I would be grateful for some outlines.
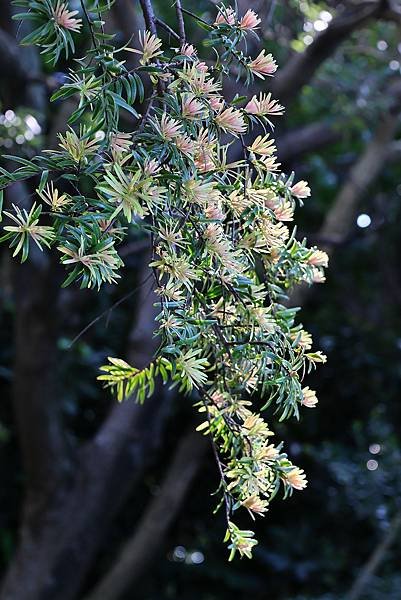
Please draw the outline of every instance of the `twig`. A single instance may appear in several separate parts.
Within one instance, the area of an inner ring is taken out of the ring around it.
[[[151,0],[140,0],[140,2],[145,22],[146,26],[153,35],[157,36],[156,23],[156,19],[154,11]]]
[[[157,37],[157,30],[156,26],[157,18],[156,18],[151,0],[140,0],[142,10],[146,26],[153,36]],[[157,86],[158,91],[161,96],[164,90],[164,85],[161,79],[158,79]],[[156,66],[160,67],[160,61],[156,59]]]
[[[176,0],[175,7],[176,5],[176,12],[178,24],[179,36],[182,45],[186,42],[185,25],[183,15],[183,11],[181,3],[181,0]]]
[[[73,339],[70,344],[68,348],[70,349],[89,329],[105,316],[110,314],[110,312],[128,299],[137,292],[139,288],[147,282],[150,278],[152,274],[150,274],[132,290],[117,301],[110,307],[104,311],[96,317],[81,330]]]
[[[166,23],[159,18],[157,16],[155,19],[155,23],[161,27],[173,37],[178,40],[180,40],[181,39],[179,35]]]
[[[225,509],[225,515],[227,524],[227,528],[229,526],[231,509],[230,494],[227,490],[227,486],[226,479],[222,465],[213,435],[209,432],[208,436],[211,443],[211,445],[216,464],[219,472],[221,484],[222,484],[224,492],[223,493],[223,497]],[[210,415],[206,402],[203,399],[203,403],[206,410],[207,419],[209,423],[209,427],[211,422]]]
[[[81,7],[89,28],[92,41],[94,49],[98,52],[100,51],[99,44],[95,32],[93,23],[90,17],[85,5],[84,0],[80,0]],[[102,93],[103,103],[105,118],[106,127],[108,132],[110,131],[110,122],[109,115],[107,107],[107,101],[105,92],[103,91],[103,87],[107,85],[106,80],[107,71],[104,64],[103,58],[101,62],[102,75],[104,86],[102,86]],[[101,25],[102,31],[102,35],[104,32],[103,25]],[[91,60],[93,60],[93,54]],[[100,18],[100,22],[102,22]]]
[[[96,38],[93,27],[93,24],[90,18],[84,2],[85,1],[81,0],[80,2],[82,10],[88,25],[94,48],[97,50],[98,46]]]
[[[191,430],[181,438],[158,491],[149,501],[136,529],[118,551],[109,571],[84,600],[117,600],[140,579],[146,569],[154,564],[158,554],[161,550],[166,535],[171,525],[177,518],[193,482],[202,465],[202,460],[208,449],[205,438]]]
[[[148,102],[148,104],[145,112],[143,116],[140,124],[138,129],[138,133],[142,133],[144,129],[148,119],[154,103],[156,96],[156,91],[154,91]]]
[[[194,13],[182,7],[181,8],[182,13],[184,13],[190,16],[199,22],[203,24],[208,26],[210,29],[210,23],[209,23]]]

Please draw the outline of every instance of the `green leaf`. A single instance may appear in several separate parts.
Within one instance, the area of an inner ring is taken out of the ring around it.
[[[245,96],[236,96],[231,100],[230,104],[235,105],[241,104],[247,100],[247,97]]]
[[[44,189],[48,180],[49,171],[47,170],[46,170],[42,172],[42,173],[40,181],[38,188],[38,192],[41,193]]]
[[[72,87],[61,87],[60,89],[53,93],[51,97],[50,96],[50,101],[53,102],[60,99],[65,99],[70,97],[77,93],[76,89]]]
[[[138,118],[140,117],[136,110],[132,107],[120,96],[111,91],[107,91],[107,94],[112,97],[115,104],[126,110],[131,113],[134,117]]]
[[[140,103],[142,103],[144,102],[145,92],[143,83],[141,78],[135,72],[134,76],[138,90],[138,94]]]

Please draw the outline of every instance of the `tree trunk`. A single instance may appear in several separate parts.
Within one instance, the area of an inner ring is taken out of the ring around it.
[[[48,478],[55,486],[44,486],[28,490],[21,529],[19,546],[5,579],[0,596],[1,600],[71,600],[76,598],[114,516],[151,459],[160,442],[163,424],[169,408],[168,399],[159,385],[151,398],[142,407],[131,400],[114,406],[109,416],[93,440],[81,448],[72,458],[72,469],[63,470],[61,461],[60,472]],[[42,470],[36,471],[47,458],[40,455],[46,451],[39,446],[41,438],[49,443],[53,438],[53,432],[43,410],[49,411],[55,400],[48,397],[43,405],[39,402],[43,379],[42,371],[44,359],[54,355],[54,349],[38,345],[45,333],[43,327],[30,319],[31,328],[24,330],[25,346],[20,345],[22,366],[36,359],[41,365],[30,366],[29,390],[24,386],[23,391],[30,394],[26,400],[35,399],[29,411],[21,411],[21,435],[28,433],[25,456],[27,469],[36,454],[30,455],[30,449],[37,452],[39,463],[31,466],[34,476],[43,476]],[[157,342],[152,337],[155,314],[151,292],[153,279],[141,288],[137,323],[132,334],[130,358],[147,362],[151,359]],[[33,297],[38,293],[38,281],[26,291],[28,296],[35,290]],[[35,316],[39,321],[44,308],[35,304]],[[35,510],[31,510],[33,496]]]

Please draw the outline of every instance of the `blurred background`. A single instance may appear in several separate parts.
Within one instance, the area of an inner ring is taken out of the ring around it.
[[[237,0],[239,15],[251,8],[261,15],[260,40],[251,41],[251,54],[264,47],[278,59],[278,77],[254,85],[253,91],[269,91],[287,108],[274,133],[283,170],[309,182],[314,193],[297,214],[298,233],[331,254],[326,284],[297,292],[291,301],[304,307],[299,319],[328,357],[328,363],[306,381],[320,396],[319,408],[302,414],[301,421],[273,426],[297,464],[306,469],[310,483],[306,491],[285,501],[275,500],[265,518],[255,522],[259,543],[253,560],[227,562],[223,514],[213,515],[217,477],[208,442],[193,430],[197,423],[191,399],[178,398],[162,388],[141,408],[130,402],[117,406],[95,379],[106,356],[121,356],[141,367],[155,349],[152,334],[154,315],[148,285],[142,285],[148,260],[144,241],[132,236],[120,250],[126,266],[120,285],[96,291],[59,288],[64,274],[52,256],[38,253],[22,266],[11,259],[8,247],[0,246],[0,568],[4,578],[1,600],[224,600],[230,598],[261,600],[399,600],[401,596],[401,309],[401,140],[401,2],[388,0],[312,1]],[[64,81],[72,62],[59,62],[56,72],[43,62],[35,49],[17,46],[23,32],[13,20],[10,0],[0,0],[0,154],[27,157],[56,144],[56,132],[65,130],[72,103],[49,103],[50,94]],[[106,27],[123,43],[144,26],[138,0],[116,0]],[[183,6],[209,22],[215,19],[216,7],[208,0],[183,0]],[[30,202],[38,181],[15,185],[6,193],[6,202]],[[211,49],[202,45],[205,32],[187,15],[187,35],[207,61]],[[157,16],[174,29],[176,25],[173,0],[153,0]],[[224,83],[227,97],[245,93],[240,83],[228,79]],[[78,56],[89,45],[88,31],[77,39]],[[161,27],[160,36],[167,44],[177,45]],[[3,156],[0,166],[10,168],[9,160]],[[80,10],[79,3],[71,0],[70,8]]]

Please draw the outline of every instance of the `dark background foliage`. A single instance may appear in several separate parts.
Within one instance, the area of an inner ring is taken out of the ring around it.
[[[49,256],[37,254],[23,267],[13,262],[7,247],[0,248],[0,393],[0,563],[5,579],[1,600],[139,599],[221,600],[227,598],[294,600],[395,600],[400,598],[401,464],[400,439],[401,272],[399,130],[401,54],[401,5],[395,1],[242,1],[237,2],[242,15],[250,6],[262,15],[261,43],[278,58],[280,70],[276,79],[258,84],[260,90],[270,91],[288,107],[275,133],[283,169],[309,181],[314,193],[298,213],[298,232],[331,253],[331,262],[326,285],[296,293],[292,300],[303,305],[301,321],[327,355],[329,362],[307,381],[320,395],[318,410],[304,412],[300,422],[278,425],[277,435],[285,439],[291,456],[308,472],[308,489],[283,502],[275,501],[266,517],[256,522],[259,544],[253,561],[227,562],[222,514],[212,515],[217,478],[210,450],[203,437],[192,433],[195,422],[191,399],[177,398],[161,390],[141,408],[130,402],[117,407],[95,378],[107,355],[126,357],[136,363],[145,363],[152,350],[152,309],[147,285],[141,285],[147,254],[135,237],[123,247],[124,276],[118,287],[103,287],[101,291],[59,290],[62,272]],[[18,32],[8,0],[2,0],[0,15],[0,152],[27,155],[55,144],[55,132],[64,129],[69,106],[48,104],[49,96],[64,78],[70,64],[61,62],[54,73],[32,49],[17,48]],[[117,0],[106,26],[123,42],[144,25],[137,0]],[[7,193],[6,202],[30,202],[35,183],[15,186]],[[212,2],[185,0],[183,6],[210,21],[216,10]],[[169,0],[154,0],[158,17],[176,28],[174,8]],[[188,16],[187,33],[207,59],[209,49],[202,46],[203,33]],[[225,81],[226,97],[243,92],[240,82]],[[87,31],[79,42],[82,54],[88,42]],[[95,318],[94,324],[73,343],[74,338]]]

